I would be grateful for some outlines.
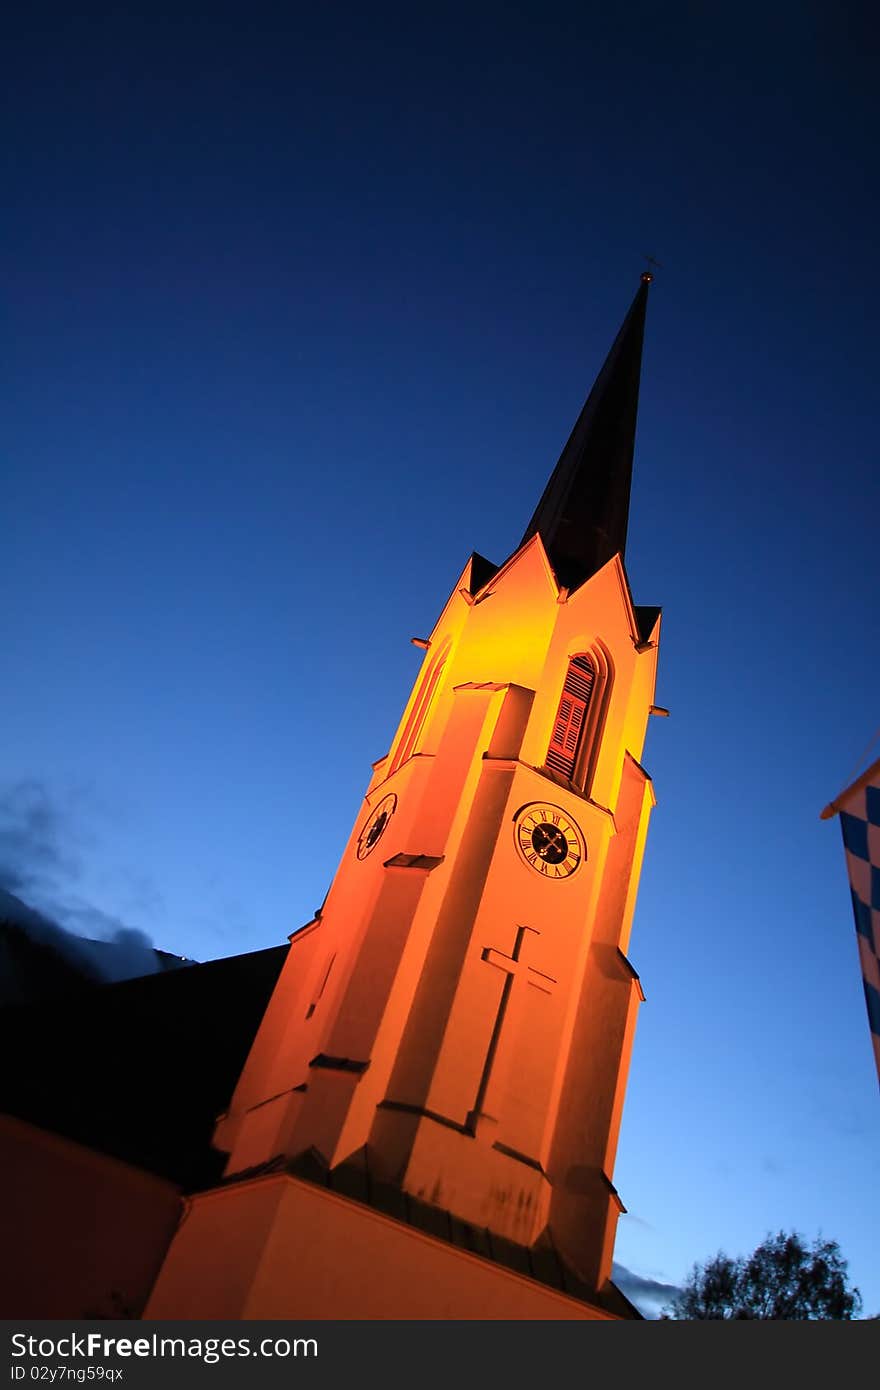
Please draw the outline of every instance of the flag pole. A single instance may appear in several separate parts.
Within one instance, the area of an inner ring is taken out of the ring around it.
[[[870,782],[880,770],[880,757],[875,762],[823,809],[820,815],[820,819],[825,820],[829,819],[839,812],[842,803],[851,795],[860,790],[865,785]]]

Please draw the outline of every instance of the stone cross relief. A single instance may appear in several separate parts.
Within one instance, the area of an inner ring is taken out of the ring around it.
[[[473,1106],[467,1118],[466,1129],[475,1136],[497,1142],[495,1146],[507,1150],[507,1145],[499,1142],[504,1136],[504,1114],[498,1113],[507,1091],[515,1056],[524,1042],[522,1031],[533,1011],[528,995],[535,990],[545,996],[552,995],[557,981],[531,964],[528,959],[538,944],[540,932],[524,926],[517,926],[515,940],[509,955],[493,947],[485,947],[481,953],[481,961],[504,972],[505,978]],[[532,1163],[536,1162],[535,1155],[508,1150]]]

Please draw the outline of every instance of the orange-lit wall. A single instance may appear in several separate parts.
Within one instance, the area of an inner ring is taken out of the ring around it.
[[[6,1115],[0,1116],[3,1182],[0,1198],[3,1257],[0,1261],[0,1309],[5,1319],[57,1318],[62,1319],[139,1317],[179,1220],[181,1205],[180,1191],[170,1183]]]

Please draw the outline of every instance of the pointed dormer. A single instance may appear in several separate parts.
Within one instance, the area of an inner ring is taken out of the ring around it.
[[[642,275],[640,287],[546,487],[521,543],[539,532],[560,584],[573,591],[617,553],[625,553],[647,295],[652,276],[647,272]]]

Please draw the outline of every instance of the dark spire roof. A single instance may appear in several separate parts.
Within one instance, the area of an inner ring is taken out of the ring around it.
[[[651,274],[642,274],[640,287],[560,457],[520,544],[539,532],[560,583],[573,590],[617,553],[625,552],[646,304]]]

